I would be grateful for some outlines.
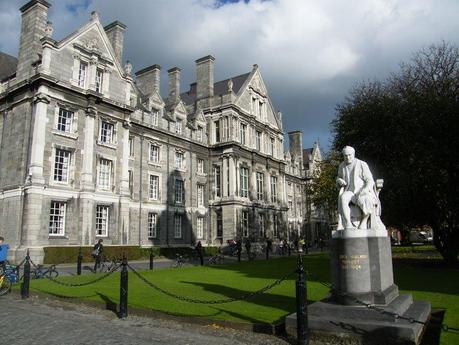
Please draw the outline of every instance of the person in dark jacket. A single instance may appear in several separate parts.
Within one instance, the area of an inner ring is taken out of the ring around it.
[[[202,267],[204,263],[203,262],[202,244],[201,241],[198,241],[197,245],[195,246],[195,250],[200,260],[200,264]]]
[[[100,267],[103,250],[103,243],[102,245],[103,240],[101,239],[99,239],[97,243],[94,245],[92,255],[95,260],[94,268],[93,271],[96,272],[98,271],[96,270]]]

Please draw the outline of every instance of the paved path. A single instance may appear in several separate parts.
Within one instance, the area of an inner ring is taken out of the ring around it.
[[[236,330],[179,323],[174,321],[144,318],[131,316],[124,320],[120,320],[111,312],[84,306],[76,305],[61,301],[36,299],[21,300],[13,294],[0,297],[1,324],[0,329],[0,343],[11,345],[145,345],[239,345],[247,344],[254,345],[289,345],[287,341],[271,336]]]

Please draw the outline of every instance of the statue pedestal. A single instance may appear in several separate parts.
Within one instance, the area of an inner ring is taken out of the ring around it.
[[[425,327],[422,323],[411,322],[397,318],[396,314],[419,321],[425,322],[430,318],[431,303],[420,301],[414,303],[411,295],[399,295],[398,288],[394,283],[393,278],[391,247],[386,231],[349,229],[336,231],[332,233],[331,248],[331,277],[333,289],[329,297],[319,302],[314,303],[308,306],[309,333],[313,344],[344,344],[349,345],[360,344],[419,344]],[[296,314],[291,314],[286,319],[286,331],[292,336],[296,336]],[[379,310],[368,308],[366,304],[376,305]]]

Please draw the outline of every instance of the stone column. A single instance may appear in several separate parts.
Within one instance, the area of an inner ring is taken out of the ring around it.
[[[229,191],[228,196],[234,197],[235,195],[235,188],[236,182],[235,184],[236,177],[236,173],[234,161],[234,156],[230,156],[228,157],[229,163]]]
[[[45,86],[40,86],[37,94],[34,98],[34,102],[33,115],[34,119],[33,128],[33,132],[31,150],[31,154],[29,170],[29,177],[31,177],[31,183],[44,183],[43,172],[43,164],[46,133],[47,113],[47,107],[50,101],[46,94],[49,89]]]
[[[128,119],[123,122],[123,128],[122,159],[121,164],[122,162],[122,170],[120,187],[120,191],[121,195],[125,196],[129,196],[130,193],[129,188],[129,148],[130,150],[129,143],[130,131],[131,125],[129,119]]]
[[[81,176],[82,182],[82,190],[94,190],[93,170],[94,158],[94,144],[95,118],[97,114],[97,108],[92,105],[87,107],[86,113],[84,134],[84,140],[83,163]]]
[[[228,177],[228,158],[229,157],[225,156],[221,159],[223,160],[222,169],[222,182],[221,180],[222,186],[222,197],[224,197],[228,196],[228,183],[227,185]]]

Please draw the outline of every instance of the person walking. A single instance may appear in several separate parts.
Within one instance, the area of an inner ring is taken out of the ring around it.
[[[198,241],[198,242],[195,248],[196,252],[199,257],[200,261],[200,265],[203,266],[204,264],[203,260],[202,245],[201,241]]]
[[[100,267],[103,250],[103,240],[101,239],[99,239],[97,243],[94,245],[92,255],[95,261],[93,272],[96,273],[98,268]]]

